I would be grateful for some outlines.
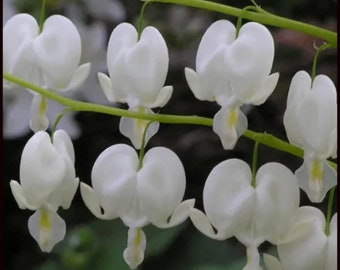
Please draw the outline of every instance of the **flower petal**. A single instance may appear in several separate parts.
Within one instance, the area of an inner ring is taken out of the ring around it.
[[[186,180],[184,168],[178,156],[172,151],[164,147],[156,147],[151,149],[145,154],[142,168],[138,171],[137,190],[141,206],[149,221],[156,224],[166,224],[168,219],[174,212],[179,205],[184,195],[185,190]]]
[[[203,193],[203,199],[205,211],[211,223],[219,232],[223,232],[225,239],[234,235],[238,232],[244,231],[251,219],[255,201],[255,190],[250,186],[251,176],[251,172],[249,166],[244,161],[237,159],[229,159],[215,166],[207,178]]]
[[[107,99],[111,102],[116,102],[116,99],[113,92],[111,79],[105,74],[103,73],[98,73],[98,79],[101,87]]]
[[[44,209],[39,209],[29,218],[28,225],[29,231],[32,236],[37,242],[40,248],[43,252],[50,252],[57,243],[64,239],[66,231],[66,225],[63,219],[61,219],[59,215],[55,212]]]
[[[144,258],[144,253],[146,246],[146,238],[144,232],[139,228],[129,228],[128,232],[128,236],[127,247],[124,251],[123,255],[125,262],[129,265],[130,269],[135,269],[143,262]]]
[[[242,112],[239,108],[232,108],[228,106],[223,106],[215,115],[213,121],[213,131],[219,136],[222,143],[224,149],[228,150],[233,149],[238,140],[241,135],[243,135],[247,128],[248,124],[246,116]]]

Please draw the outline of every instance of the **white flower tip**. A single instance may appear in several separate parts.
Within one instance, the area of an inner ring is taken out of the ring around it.
[[[144,258],[144,253],[146,246],[146,238],[144,232],[139,228],[129,228],[128,235],[127,247],[124,251],[123,255],[125,262],[129,265],[130,269],[135,269],[143,262]]]
[[[63,219],[61,219],[59,215],[55,212],[44,209],[39,209],[28,219],[28,225],[29,231],[32,236],[37,242],[39,246],[43,252],[50,252],[57,243],[64,239],[66,232],[66,225]]]
[[[106,74],[102,73],[99,73],[97,74],[100,85],[107,99],[111,102],[116,102],[116,99],[113,92],[112,82],[111,80]]]

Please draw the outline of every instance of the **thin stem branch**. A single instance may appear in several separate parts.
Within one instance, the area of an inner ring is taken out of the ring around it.
[[[137,112],[91,103],[78,101],[61,96],[46,89],[40,87],[21,79],[7,73],[3,73],[3,78],[11,82],[19,85],[25,88],[30,89],[40,94],[61,104],[74,111],[93,112],[111,115],[128,117],[130,118],[141,119],[170,124],[186,124],[207,126],[212,127],[213,125],[213,119],[194,115],[192,116],[161,114],[149,114],[141,112]],[[243,136],[247,138],[258,142],[262,144],[289,154],[302,158],[303,156],[303,151],[302,149],[277,138],[270,134],[262,133],[258,133],[250,130],[246,130]],[[337,170],[337,164],[328,160],[330,166]]]
[[[292,30],[311,35],[322,39],[329,43],[334,47],[337,47],[337,33],[306,23],[278,16],[265,11],[260,8],[260,12],[246,11],[242,9],[232,7],[227,5],[201,0],[147,0],[150,2],[169,3],[192,7],[221,13],[237,17],[241,16],[246,19],[264,24],[286,29]]]

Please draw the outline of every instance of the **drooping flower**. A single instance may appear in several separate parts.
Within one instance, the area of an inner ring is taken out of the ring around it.
[[[8,20],[3,29],[3,36],[4,40],[3,49],[3,68],[5,72],[42,87],[62,93],[70,91],[76,88],[85,81],[89,73],[90,67],[89,63],[84,64],[79,66],[81,51],[81,42],[79,34],[73,23],[66,17],[59,15],[53,15],[46,19],[40,32],[39,26],[37,22],[31,15],[22,13],[14,16]],[[37,107],[30,110],[39,112],[39,115],[32,113],[36,118],[31,119],[33,131],[44,130],[48,128],[48,121],[41,121],[42,117],[47,119],[45,115],[46,110],[39,110],[45,105],[41,103],[46,101],[42,98],[34,98],[33,106]],[[4,79],[3,86],[10,89],[16,87]],[[40,99],[42,102],[35,102]],[[39,130],[34,128],[39,126]]]
[[[329,236],[325,234],[325,218],[322,212],[317,208],[309,206],[303,206],[298,210],[292,226],[284,237],[278,242],[278,252],[280,261],[274,257],[266,254],[265,263],[269,270],[286,270],[290,269],[309,270],[317,270],[321,269],[328,270],[337,270],[337,213],[333,215],[330,224]]]
[[[337,154],[337,112],[336,89],[330,78],[324,75],[319,75],[312,81],[308,73],[304,71],[299,71],[294,76],[290,85],[287,102],[287,107],[284,116],[284,124],[289,142],[304,149],[304,161],[301,167],[295,173],[297,177],[300,188],[304,190],[312,202],[322,202],[328,190],[337,184],[336,173],[334,169],[327,164],[326,159],[330,157],[336,158]]]
[[[235,236],[247,249],[247,264],[244,269],[259,269],[260,258],[257,247],[265,241],[275,244],[287,230],[298,208],[299,202],[299,191],[294,174],[287,168],[281,164],[277,163],[268,163],[262,166],[258,171],[256,175],[255,188],[251,184],[252,175],[250,168],[244,161],[237,159],[230,159],[219,164],[212,170],[207,179],[203,193],[203,202],[206,215],[198,209],[190,209],[190,217],[194,224],[202,233],[211,238],[219,240],[223,240]],[[217,230],[215,234],[213,227]]]
[[[225,20],[219,20],[211,25],[207,30],[203,36],[198,49],[196,60],[196,72],[188,68],[185,69],[185,74],[188,84],[197,99],[211,101],[216,101],[222,108],[214,117],[213,129],[219,136],[225,149],[232,149],[239,138],[247,128],[247,118],[238,108],[243,104],[250,104],[259,105],[263,103],[273,91],[277,83],[279,77],[279,73],[270,74],[274,56],[274,43],[271,35],[267,28],[260,24],[255,22],[246,23],[241,28],[237,36],[236,29],[233,24]]]
[[[185,187],[185,174],[183,166],[177,155],[169,149],[162,147],[156,147],[151,149],[146,153],[140,167],[138,155],[132,147],[122,144],[118,144],[108,148],[100,154],[95,163],[92,172],[92,181],[93,189],[84,183],[81,183],[81,195],[86,205],[97,218],[109,220],[114,219],[119,217],[129,229],[127,249],[124,252],[124,258],[132,269],[136,268],[143,260],[146,241],[145,236],[141,228],[150,223],[160,228],[167,228],[177,225],[185,220],[189,214],[189,209],[193,207],[195,200],[188,200],[181,202],[184,195]]]
[[[71,139],[64,130],[57,130],[54,134],[52,143],[50,136],[44,131],[40,131],[34,134],[25,146],[22,154],[20,166],[20,185],[17,181],[11,180],[10,185],[13,195],[20,209],[29,209],[36,212],[28,220],[29,232],[39,245],[42,251],[46,252],[50,252],[55,245],[64,238],[66,229],[65,223],[56,212],[60,206],[65,209],[69,208],[79,183],[79,179],[75,177],[74,160],[74,151]]]
[[[127,103],[130,110],[148,113],[152,113],[151,109],[164,106],[170,98],[173,90],[172,86],[163,86],[167,77],[169,59],[167,46],[162,36],[156,28],[150,26],[145,28],[139,39],[137,31],[131,24],[125,23],[121,23],[113,30],[108,44],[107,57],[108,71],[110,77],[102,73],[98,73],[98,78],[101,86],[105,94],[109,101]],[[121,117],[120,130],[122,134],[130,138],[135,148],[139,149],[141,146],[143,132],[148,121]],[[147,138],[150,138],[153,134],[157,132],[159,123],[152,123],[147,132]]]

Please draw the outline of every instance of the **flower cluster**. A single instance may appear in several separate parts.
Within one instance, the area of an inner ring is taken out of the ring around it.
[[[194,226],[205,235],[216,240],[225,240],[234,237],[246,247],[247,262],[243,270],[261,270],[259,246],[266,241],[277,246],[279,258],[264,254],[264,263],[268,269],[336,269],[337,231],[337,214],[328,222],[319,209],[309,206],[300,206],[300,188],[306,192],[311,202],[322,202],[330,189],[335,186],[337,173],[327,162],[328,157],[336,158],[337,146],[336,88],[330,78],[325,75],[319,75],[312,78],[304,71],[298,71],[291,81],[284,118],[284,126],[290,143],[304,149],[304,163],[295,173],[282,164],[275,162],[266,163],[255,172],[254,163],[252,168],[243,160],[234,158],[223,161],[214,167],[206,179],[203,191],[203,211],[195,207],[195,199],[185,199],[186,177],[184,166],[176,153],[165,147],[158,146],[145,151],[146,144],[158,131],[159,123],[137,118],[122,117],[119,126],[120,132],[131,140],[133,147],[126,144],[115,144],[104,150],[97,158],[92,168],[91,185],[80,182],[80,192],[85,205],[95,217],[105,220],[121,219],[128,229],[127,236],[127,246],[122,255],[131,269],[136,269],[143,261],[148,240],[142,228],[150,224],[162,229],[173,227],[190,218]],[[238,28],[226,20],[220,20],[213,23],[204,34],[198,48],[196,60],[196,71],[186,67],[184,72],[188,85],[197,99],[217,102],[221,107],[214,117],[212,129],[219,137],[225,150],[234,149],[239,137],[249,128],[247,118],[240,108],[243,104],[260,105],[266,101],[278,83],[279,73],[271,73],[274,56],[274,41],[267,27],[255,22],[249,22]],[[59,207],[69,209],[79,183],[74,167],[75,155],[72,142],[67,132],[61,129],[54,131],[50,136],[46,131],[49,121],[46,115],[47,98],[33,92],[30,126],[35,133],[23,148],[20,166],[20,181],[11,180],[10,187],[19,208],[35,211],[28,221],[29,231],[43,252],[50,252],[66,235],[66,223],[57,213]],[[34,18],[27,14],[17,14],[7,21],[3,29],[4,45],[3,67],[5,72],[55,92],[64,93],[80,87],[89,75],[90,63],[80,65],[82,49],[80,35],[74,23],[64,16],[54,15],[46,19],[41,29]],[[124,22],[115,27],[109,38],[106,55],[108,75],[98,71],[99,86],[110,103],[127,103],[129,112],[154,114],[152,109],[165,106],[173,94],[173,87],[165,85],[169,64],[169,54],[165,39],[155,27],[149,26],[139,32],[131,24]],[[16,86],[4,79],[3,86],[10,92]]]

